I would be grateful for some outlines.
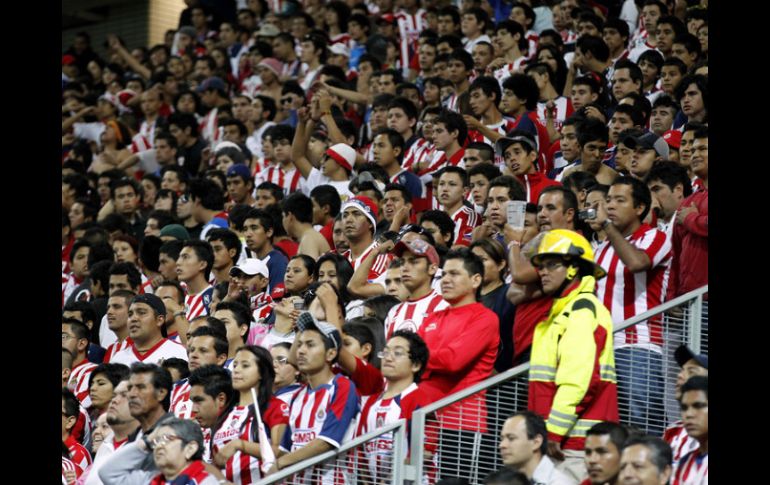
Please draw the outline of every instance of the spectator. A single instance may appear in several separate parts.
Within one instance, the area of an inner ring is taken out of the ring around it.
[[[694,376],[682,385],[680,401],[684,425],[689,437],[697,441],[699,447],[681,458],[673,471],[673,484],[696,483],[703,483],[707,480],[708,472],[708,376]]]
[[[604,230],[608,239],[596,249],[596,261],[611,276],[598,282],[597,295],[609,310],[616,324],[659,305],[666,297],[666,281],[670,266],[671,244],[664,233],[642,222],[647,215],[651,201],[649,189],[639,180],[621,175],[609,188],[606,207],[599,206],[596,218],[588,222],[593,230]],[[618,376],[618,391],[621,401],[628,403],[629,416],[622,416],[641,429],[662,432],[656,423],[661,421],[663,384],[662,357],[663,334],[659,318],[652,318],[615,335],[616,357]]]
[[[619,481],[623,485],[637,484],[646,485],[668,484],[672,474],[671,457],[671,448],[659,438],[650,436],[644,436],[637,438],[632,438],[626,442],[621,458]]]
[[[619,424],[611,422],[601,422],[591,427],[587,432],[585,446],[585,460],[588,477],[580,485],[617,485],[619,476],[621,454],[629,434],[628,430]]]

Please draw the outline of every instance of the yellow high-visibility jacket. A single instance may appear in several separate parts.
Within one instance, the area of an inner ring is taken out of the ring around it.
[[[591,276],[585,276],[565,296],[555,299],[547,320],[540,322],[535,328],[531,354],[529,380],[529,409],[547,420],[548,439],[560,443],[562,449],[583,450],[587,430],[600,421],[618,421],[617,385],[613,351],[612,321],[609,311],[594,295],[596,280]]]

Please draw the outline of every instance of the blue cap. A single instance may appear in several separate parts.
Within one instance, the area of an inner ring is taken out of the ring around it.
[[[227,87],[224,81],[218,77],[210,77],[205,80],[197,87],[196,91],[199,93],[209,90],[215,90],[223,92],[227,92]]]
[[[236,176],[240,176],[245,181],[251,180],[251,174],[249,169],[246,165],[242,164],[235,164],[228,168],[226,175],[227,177]]]

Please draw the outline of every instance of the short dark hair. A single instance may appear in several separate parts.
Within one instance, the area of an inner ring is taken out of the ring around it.
[[[672,466],[672,450],[669,444],[660,438],[647,435],[642,436],[632,437],[625,443],[624,449],[636,445],[644,446],[651,452],[650,457],[650,461],[655,465],[659,472],[663,472],[666,467]]]
[[[614,115],[615,113],[626,114],[630,117],[634,125],[641,127],[645,126],[645,117],[643,112],[641,108],[635,105],[623,104],[619,104],[616,108],[613,114]]]
[[[375,337],[373,331],[368,326],[358,323],[349,322],[343,325],[342,330],[344,334],[353,338],[358,341],[360,345],[371,344],[372,350],[368,356],[367,361],[371,363],[376,356],[376,352]]]
[[[652,49],[645,51],[638,57],[637,64],[639,64],[643,61],[647,61],[654,65],[659,73],[663,65],[664,59],[663,55],[659,51]]]
[[[444,109],[442,111],[434,122],[434,124],[439,123],[444,124],[447,132],[458,131],[457,143],[463,146],[467,138],[468,129],[466,123],[461,114]]]
[[[418,116],[418,111],[416,107],[412,101],[405,97],[401,96],[397,96],[391,100],[388,104],[388,110],[395,108],[400,108],[404,112],[408,119],[412,119],[417,120]]]
[[[138,288],[141,284],[141,274],[134,264],[127,262],[117,262],[112,264],[109,271],[110,276],[115,275],[127,275],[127,279],[131,288]]]
[[[165,359],[160,365],[170,373],[172,369],[176,369],[179,374],[181,380],[185,379],[189,376],[190,372],[188,365],[188,362],[180,358],[173,357]],[[173,380],[173,374],[172,377]]]
[[[681,75],[685,75],[687,72],[687,67],[685,63],[680,59],[675,57],[671,57],[664,60],[661,68],[667,66],[672,66],[676,67],[679,71]]]
[[[466,150],[469,149],[473,149],[478,150],[480,155],[482,159],[491,163],[494,159],[494,150],[492,146],[484,142],[471,142],[466,146]],[[470,170],[469,173],[470,176]]]
[[[412,203],[412,195],[409,191],[404,185],[396,183],[389,183],[384,187],[384,192],[393,191],[399,191],[404,199],[405,203]]]
[[[484,162],[477,165],[468,170],[468,175],[469,179],[475,175],[482,175],[489,181],[501,176],[501,172],[499,168],[491,163]]]
[[[210,179],[204,178],[196,178],[191,181],[189,190],[191,198],[199,200],[201,204],[205,209],[215,211],[220,211],[224,209],[225,196],[221,187]]]
[[[686,50],[690,53],[696,53],[696,58],[701,56],[702,48],[700,42],[697,37],[693,35],[688,32],[686,32],[677,35],[674,40],[673,44],[682,44]]]
[[[291,125],[275,125],[271,127],[271,138],[274,143],[278,140],[287,140],[291,143],[293,141],[295,130]]]
[[[673,161],[660,161],[652,166],[645,179],[645,183],[648,184],[654,181],[658,180],[673,190],[677,184],[681,184],[683,188],[683,196],[688,197],[692,192],[692,186],[686,169],[678,163]]]
[[[310,197],[315,200],[318,205],[322,208],[325,206],[329,206],[329,215],[334,218],[340,212],[341,204],[341,200],[339,194],[335,188],[329,185],[318,185],[310,193]]]
[[[259,99],[262,103],[263,111],[267,111],[270,113],[268,117],[268,121],[272,121],[275,117],[277,110],[276,102],[272,97],[264,95],[257,95],[254,99]]]
[[[477,255],[473,253],[467,248],[463,247],[464,248],[453,249],[448,252],[447,253],[444,259],[444,263],[451,259],[461,259],[463,262],[463,266],[470,276],[477,274],[481,275],[482,279],[484,275],[484,269],[482,260]]]
[[[243,218],[243,224],[245,224],[245,221],[249,219],[257,219],[262,227],[266,232],[275,229],[275,222],[271,215],[265,209],[250,208],[248,212],[246,212]],[[273,238],[272,236],[269,238],[272,243]]]
[[[609,131],[607,125],[593,118],[587,118],[576,126],[576,133],[578,142],[581,147],[592,141],[597,141],[609,142]]]
[[[531,440],[535,438],[539,434],[542,438],[542,443],[539,451],[544,456],[546,455],[548,447],[548,433],[545,421],[541,416],[531,411],[527,410],[516,413],[510,417],[522,417],[525,421],[527,433],[527,438]]]
[[[162,406],[165,411],[168,411],[170,406],[170,396],[172,388],[172,377],[168,370],[155,364],[136,362],[131,365],[130,370],[130,375],[152,373],[152,384],[155,390],[167,390],[166,394],[162,402]]]
[[[190,136],[197,137],[199,132],[198,129],[198,123],[194,115],[190,113],[174,112],[169,116],[167,126],[175,125],[183,131],[188,127],[190,130]]]
[[[640,180],[630,176],[620,175],[612,182],[611,186],[620,185],[627,185],[631,187],[632,199],[635,208],[644,203],[645,207],[639,218],[640,221],[644,220],[650,210],[651,202],[651,194],[649,189],[645,183]]]
[[[399,148],[400,152],[397,159],[400,163],[405,153],[405,141],[402,135],[394,129],[390,128],[382,128],[377,132],[376,136],[383,135],[387,137],[390,145],[394,149]]]
[[[589,53],[600,62],[608,62],[610,54],[609,48],[601,37],[588,35],[585,35],[577,39],[576,45],[576,49],[579,48],[584,53]]]
[[[64,410],[65,416],[70,417],[78,417],[80,410],[80,404],[77,398],[72,391],[67,388],[62,388],[62,398],[64,402]]]
[[[445,174],[449,173],[453,173],[459,176],[461,180],[464,188],[469,186],[469,181],[467,172],[462,168],[458,166],[451,165],[447,165],[438,171],[435,175],[440,178]]]
[[[640,86],[639,91],[643,88],[643,75],[638,65],[628,59],[621,59],[616,62],[615,67],[615,72],[621,69],[628,69],[629,73],[629,76],[633,82],[638,82]]]
[[[587,436],[599,436],[608,435],[610,440],[615,446],[620,453],[621,453],[630,434],[626,427],[617,423],[607,421],[598,423],[592,426],[586,433]]]
[[[453,236],[455,227],[455,223],[446,212],[437,210],[430,210],[423,212],[420,218],[420,224],[426,221],[434,223],[438,227],[441,234]]]
[[[238,302],[226,302],[222,301],[217,306],[216,311],[225,310],[229,310],[233,315],[238,326],[247,325],[245,326],[250,326],[252,319],[251,313],[248,307]],[[247,333],[243,337],[244,344],[247,339]]]
[[[174,239],[166,242],[159,248],[159,253],[168,255],[170,258],[175,260],[178,259],[179,254],[183,246],[183,241]]]
[[[397,337],[403,338],[409,342],[409,357],[412,363],[417,364],[420,366],[419,370],[414,373],[414,381],[419,382],[421,376],[427,365],[430,354],[429,348],[421,336],[414,332],[406,330],[398,330],[392,334],[391,339]]]
[[[507,19],[497,23],[494,29],[495,34],[501,30],[506,30],[512,36],[519,34],[518,46],[520,50],[526,50],[528,46],[528,42],[526,38],[524,28],[518,22],[511,20]]]
[[[94,308],[92,303],[83,301],[75,301],[65,305],[62,311],[65,312],[69,311],[72,312],[80,312],[82,319],[82,323],[85,323],[89,321],[96,324],[96,312]]]
[[[701,391],[705,393],[708,398],[708,376],[693,376],[686,381],[681,387],[680,391],[682,396],[687,392],[692,391]]]
[[[188,240],[183,242],[182,248],[191,247],[199,260],[207,263],[204,271],[204,276],[208,281],[210,273],[213,266],[214,259],[212,247],[208,241],[196,240]]]
[[[312,224],[313,213],[312,200],[301,192],[294,192],[282,202],[281,207],[284,214],[293,214],[298,221],[302,223]]]
[[[494,94],[495,100],[495,106],[499,107],[500,101],[502,94],[499,82],[494,77],[488,76],[478,76],[471,84],[467,92],[470,93],[477,89],[481,90],[487,97],[492,97]]]
[[[569,189],[565,187],[561,186],[549,186],[542,190],[539,197],[540,199],[545,194],[553,192],[557,192],[562,195],[563,205],[564,210],[572,209],[577,212],[578,208],[578,203],[576,195]]]
[[[214,364],[210,364],[198,368],[191,372],[188,382],[190,387],[198,385],[202,387],[205,394],[213,398],[223,392],[226,397],[226,402],[230,401],[234,394],[230,372],[223,368]]]
[[[489,185],[488,190],[490,190],[494,187],[504,187],[508,189],[508,196],[510,200],[518,200],[523,201],[527,200],[526,193],[524,188],[521,183],[517,181],[514,177],[506,175],[501,175],[489,181]]]
[[[270,191],[272,196],[279,202],[284,199],[284,193],[282,187],[272,182],[266,181],[259,184],[256,188],[256,190],[265,190]]]
[[[617,30],[621,37],[625,37],[624,46],[627,46],[630,39],[630,30],[628,24],[623,20],[617,17],[609,17],[605,22],[601,30],[607,29],[609,28]]]
[[[91,340],[91,332],[84,322],[80,320],[72,318],[62,318],[62,324],[70,325],[72,331],[77,339],[86,339],[90,344]]]
[[[162,281],[158,286],[158,289],[164,287],[172,287],[176,289],[177,295],[176,302],[180,304],[180,305],[184,303],[184,298],[185,300],[186,293],[185,289],[181,286],[180,282],[175,280]]]
[[[234,249],[236,252],[232,260],[238,262],[242,248],[240,238],[234,232],[228,229],[216,228],[211,230],[207,233],[206,238],[209,243],[213,241],[222,241],[227,250]]]
[[[539,88],[538,88],[535,80],[526,74],[518,73],[514,73],[504,81],[502,86],[503,90],[512,90],[518,99],[525,100],[525,106],[527,110],[531,111],[537,108],[537,104],[539,99]]]
[[[496,471],[489,473],[484,479],[483,483],[486,485],[529,485],[531,482],[524,473],[509,467],[504,467]]]
[[[190,338],[208,336],[214,338],[214,348],[216,355],[228,354],[229,346],[226,336],[226,332],[223,334],[215,328],[207,326],[203,326],[196,329],[191,333]]]
[[[464,66],[466,71],[470,71],[474,68],[474,63],[472,55],[465,50],[465,49],[461,47],[457,47],[450,53],[448,61],[456,60],[461,62]]]

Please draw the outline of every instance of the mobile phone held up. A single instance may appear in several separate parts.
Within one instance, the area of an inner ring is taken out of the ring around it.
[[[587,208],[589,209],[580,210],[578,213],[578,217],[579,219],[584,221],[588,220],[592,220],[596,218],[597,212],[595,208]]]
[[[509,201],[507,205],[507,224],[511,226],[515,229],[523,229],[524,225],[526,208],[526,201],[513,200],[515,201]]]

